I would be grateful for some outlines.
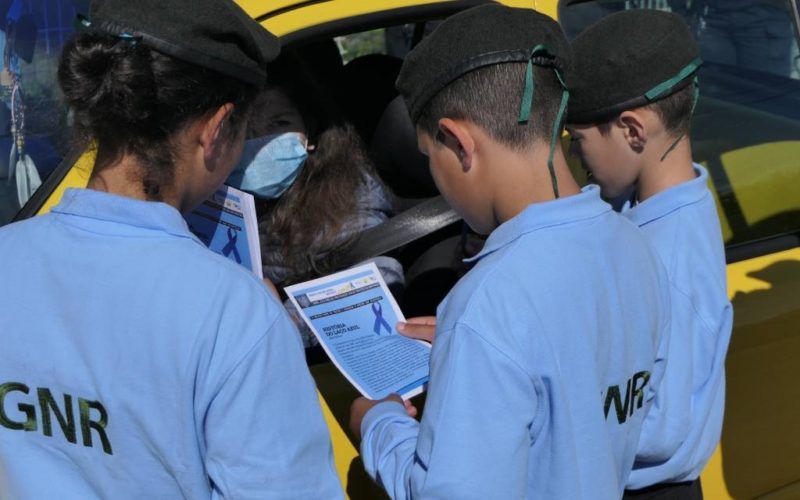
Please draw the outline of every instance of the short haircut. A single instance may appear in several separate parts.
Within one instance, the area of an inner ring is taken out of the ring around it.
[[[439,119],[446,118],[468,120],[481,127],[495,140],[517,151],[529,150],[537,141],[549,142],[562,97],[562,89],[553,68],[534,67],[535,90],[531,114],[527,123],[518,123],[525,80],[526,63],[503,63],[480,68],[466,74],[448,85],[428,102],[422,110],[416,126],[432,137],[436,137]]]
[[[660,119],[668,133],[675,138],[690,134],[691,126],[691,122],[694,103],[694,85],[690,83],[681,89],[667,97],[646,105],[639,109],[648,109],[656,113]],[[600,132],[606,135],[609,131],[611,122],[615,120],[619,115],[619,114],[605,122],[599,125]]]

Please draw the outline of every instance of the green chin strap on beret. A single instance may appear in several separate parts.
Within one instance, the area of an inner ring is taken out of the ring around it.
[[[535,46],[531,51],[527,64],[524,88],[518,120],[518,123],[528,123],[532,109],[535,87],[535,81],[533,73],[534,58],[540,55],[546,58],[555,59],[545,44],[540,44]],[[558,113],[552,127],[552,131],[547,164],[550,175],[555,198],[559,198],[559,194],[558,183],[553,163],[556,145],[558,140],[558,134],[567,106],[569,95],[566,85],[559,69],[553,64],[553,69],[560,84],[562,89],[562,96]]]
[[[681,69],[677,75],[665,81],[651,89],[644,94],[646,99],[651,102],[656,101],[675,87],[699,69],[703,62],[701,58],[696,58]],[[692,80],[693,90],[693,99],[691,113],[693,115],[699,99],[699,81],[696,73]],[[661,158],[662,162],[666,157],[677,145],[683,137],[682,133],[666,151]]]
[[[655,101],[671,90],[688,76],[697,71],[702,64],[702,60],[700,58],[696,58],[679,71],[680,72],[675,76],[665,81],[646,92],[645,95],[648,101]]]

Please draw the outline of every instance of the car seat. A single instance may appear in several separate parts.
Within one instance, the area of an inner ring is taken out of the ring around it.
[[[416,131],[412,123],[402,96],[396,96],[385,108],[377,123],[369,146],[370,154],[382,179],[400,198],[424,198],[438,195],[438,191],[430,174],[427,157],[418,151]]]
[[[395,81],[402,65],[402,59],[382,54],[369,54],[354,59],[345,65],[342,71],[341,88],[343,100],[343,108],[346,112],[349,120],[354,125],[366,144],[371,143],[372,133],[383,111],[387,105],[398,93],[395,87]]]

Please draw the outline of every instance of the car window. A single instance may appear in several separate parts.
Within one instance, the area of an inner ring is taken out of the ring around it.
[[[701,97],[693,122],[692,136],[694,160],[707,166],[713,181],[726,244],[739,244],[800,230],[800,132],[800,56],[789,3],[781,0],[630,0],[626,1],[593,1],[581,3],[561,2],[560,21],[569,37],[573,37],[594,22],[615,12],[636,8],[652,8],[674,12],[685,18],[698,42],[704,63],[699,75]]]
[[[374,30],[346,35],[334,38],[340,53],[345,64],[359,57],[371,54],[387,54],[387,42],[390,43],[389,40],[388,30],[383,28]]]
[[[85,12],[88,1],[47,0],[15,0],[0,3],[0,118],[0,226],[8,223],[47,177],[51,174],[65,154],[69,146],[68,127],[69,118],[61,100],[56,79],[58,60],[63,46],[72,34],[77,12]]]

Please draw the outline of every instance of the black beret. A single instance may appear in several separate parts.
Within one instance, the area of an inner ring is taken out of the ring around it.
[[[497,4],[486,4],[466,10],[447,19],[417,45],[405,58],[396,86],[405,99],[413,122],[417,122],[425,105],[448,85],[465,74],[482,67],[504,63],[521,62],[556,68],[563,73],[569,61],[569,45],[559,25],[549,17],[528,8],[512,8]],[[546,51],[533,50],[545,46]]]
[[[83,29],[98,31],[130,39],[177,59],[210,69],[260,87],[266,85],[266,64],[277,57],[280,50],[280,41],[256,22],[231,0],[128,0],[92,0],[88,17],[80,19]]]
[[[696,71],[701,63],[697,44],[687,24],[678,15],[656,10],[634,9],[613,14],[591,26],[572,41],[573,59],[572,72],[568,74],[571,97],[568,114],[568,123],[596,123],[604,121],[625,110],[643,106],[673,94],[693,82]]]

